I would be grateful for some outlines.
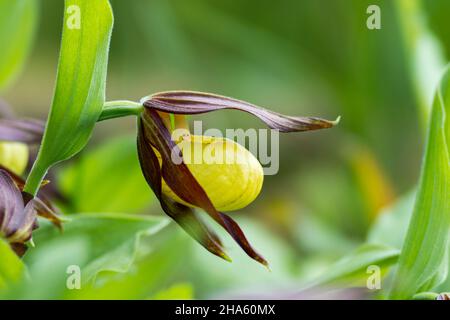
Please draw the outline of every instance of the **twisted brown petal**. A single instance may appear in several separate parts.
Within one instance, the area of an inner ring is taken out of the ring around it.
[[[271,128],[284,132],[293,132],[313,130],[329,128],[337,124],[339,120],[334,121],[330,121],[315,117],[297,117],[289,116],[274,112],[237,99],[206,93],[187,91],[169,91],[154,94],[147,100],[143,102],[144,106],[164,112],[178,114],[199,114],[224,109],[233,109],[243,111],[251,114],[257,117],[265,123]]]
[[[226,260],[231,260],[224,251],[220,240],[216,234],[207,227],[193,209],[173,201],[162,194],[161,187],[162,180],[161,169],[158,159],[152,147],[153,144],[147,139],[142,128],[142,124],[139,122],[139,133],[137,142],[139,159],[144,176],[147,182],[161,203],[162,209],[190,235],[210,252]]]
[[[211,217],[225,229],[250,257],[268,267],[267,261],[258,253],[254,250],[246,238],[244,234],[236,222],[228,216],[216,210],[206,193],[189,170],[185,163],[176,164],[172,161],[171,154],[173,153],[182,156],[181,151],[176,144],[172,141],[171,136],[163,121],[156,111],[148,108],[141,114],[140,136],[141,141],[139,144],[141,149],[146,142],[141,139],[145,139],[155,147],[161,155],[162,163],[160,174],[170,188],[183,200],[206,211]],[[141,150],[140,161],[142,166],[146,160]],[[161,182],[151,181],[151,183],[157,183],[159,192],[161,195]],[[152,167],[155,167],[156,162],[153,158],[153,163]]]

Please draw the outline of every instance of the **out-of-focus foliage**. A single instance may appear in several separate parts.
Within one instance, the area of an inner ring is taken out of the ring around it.
[[[69,203],[66,209],[68,213],[85,212],[117,212],[138,213],[149,207],[154,197],[144,179],[138,162],[136,150],[136,137],[130,135],[114,138],[91,151],[84,153],[76,163],[65,168],[60,177],[62,191]]]
[[[412,297],[415,293],[432,289],[446,279],[448,271],[448,250],[450,238],[450,149],[448,144],[450,140],[450,121],[448,117],[450,110],[450,73],[447,69],[438,87],[431,112],[431,118],[429,124],[427,143],[423,163],[420,182],[417,193],[414,209],[402,250],[392,293],[392,297],[403,299]]]
[[[0,263],[0,294],[10,285],[18,282],[23,276],[25,272],[25,266],[15,253],[11,250],[10,246],[7,242],[0,238],[0,254],[1,258]]]
[[[267,272],[250,261],[232,244],[225,243],[235,260],[230,264],[211,256],[174,225],[148,237],[143,237],[128,272],[103,272],[96,277],[95,285],[69,291],[65,289],[67,263],[73,255],[81,261],[87,257],[84,239],[66,240],[53,231],[48,246],[37,243],[25,260],[34,279],[42,279],[33,292],[15,291],[15,297],[138,299],[171,298],[260,297],[261,292],[271,292],[270,298],[277,298],[315,284],[327,286],[365,286],[368,265],[377,264],[382,268],[382,292],[377,296],[386,297],[392,283],[392,271],[403,243],[413,209],[423,150],[424,132],[440,66],[450,58],[448,1],[390,0],[281,0],[275,5],[271,0],[168,0],[134,1],[111,0],[115,20],[108,75],[108,99],[131,99],[162,90],[184,89],[209,91],[244,99],[284,113],[296,115],[343,116],[339,126],[332,131],[283,136],[280,142],[280,172],[266,178],[261,195],[251,206],[233,214],[248,234],[249,238],[271,262],[272,272]],[[152,202],[153,197],[137,173],[133,139],[135,123],[128,119],[118,119],[99,124],[90,147],[60,170],[53,171],[70,203],[60,205],[64,212],[117,212],[159,215],[162,210]],[[35,49],[25,71],[5,97],[23,114],[45,117],[51,101],[64,3],[59,0],[40,1],[47,18],[40,23]],[[249,117],[231,112],[202,116],[204,128],[254,127],[260,125]],[[374,4],[380,6],[382,27],[379,31],[366,29],[367,7]],[[110,230],[106,223],[79,233],[106,239]],[[449,276],[435,291],[449,291]],[[126,245],[119,253],[131,258]],[[43,272],[51,267],[56,271],[51,274]],[[128,245],[136,238],[130,234]]]
[[[28,179],[25,190],[31,194],[35,194],[43,177],[51,166],[58,162],[70,158],[84,147],[90,137],[94,126],[101,112],[105,99],[106,75],[107,71],[109,46],[113,23],[113,14],[108,0],[99,0],[94,2],[86,0],[65,0],[64,20],[55,92],[39,154]]]
[[[129,271],[140,250],[140,244],[143,238],[155,234],[168,223],[166,219],[120,214],[79,214],[71,216],[71,221],[67,222],[62,234],[50,225],[43,226],[34,234],[35,248],[29,250],[24,262],[29,266],[30,278],[15,290],[12,297],[19,297],[27,299],[42,298],[59,298],[70,293],[70,275],[75,273],[73,268],[79,268],[80,282],[81,288],[87,288],[93,285],[96,278],[104,273],[123,273]]]
[[[22,69],[25,61],[30,51],[36,30],[38,15],[38,0],[18,0],[14,1],[6,0],[0,0],[0,43],[2,43],[2,48],[0,51],[0,93],[3,93],[3,90],[12,83]]]

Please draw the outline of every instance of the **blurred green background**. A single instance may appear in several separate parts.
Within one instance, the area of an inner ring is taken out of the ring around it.
[[[445,62],[450,54],[448,13],[450,9],[450,1],[304,0],[300,1],[238,0],[111,0],[115,17],[107,85],[107,100],[126,99],[134,100],[157,91],[183,89],[213,92],[245,100],[286,114],[334,119],[340,114],[342,118],[338,127],[323,131],[280,135],[280,173],[266,177],[261,195],[252,205],[234,214],[253,244],[271,263],[271,273],[251,260],[225,235],[227,249],[234,261],[231,265],[211,255],[173,224],[156,233],[142,236],[133,248],[133,258],[121,272],[101,272],[93,288],[80,291],[59,291],[48,284],[56,281],[44,264],[57,269],[58,254],[66,252],[64,241],[75,247],[78,243],[67,235],[53,237],[52,250],[39,249],[40,240],[52,233],[45,226],[36,234],[37,249],[27,256],[31,274],[48,274],[40,278],[46,288],[26,293],[25,297],[61,298],[140,298],[295,297],[302,286],[364,241],[380,212],[414,188],[419,175],[426,111],[430,92],[422,92],[416,85],[423,80],[433,87],[433,75],[424,80],[418,51],[427,62],[434,52]],[[62,206],[67,213],[133,213],[161,217],[163,213],[141,176],[136,156],[134,119],[120,119],[100,123],[88,148],[68,163],[55,169],[56,180],[69,202]],[[39,11],[39,21],[33,48],[22,74],[3,96],[21,116],[45,118],[50,105],[54,85],[62,23],[63,0],[41,0]],[[230,110],[202,116],[204,128],[246,128],[263,126],[251,117]],[[370,30],[366,27],[367,7],[376,3],[381,9],[381,30]],[[97,232],[114,239],[119,231],[99,223]],[[114,260],[130,259],[130,251],[120,250],[121,239]],[[95,245],[92,239],[73,251],[86,256],[83,248]],[[422,47],[421,38],[432,39],[432,51]]]

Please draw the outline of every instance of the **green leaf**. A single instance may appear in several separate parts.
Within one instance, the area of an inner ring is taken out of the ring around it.
[[[0,43],[2,43],[2,47],[0,51],[0,92],[2,92],[16,77],[22,68],[31,48],[33,42],[38,15],[38,8],[36,0],[0,0]]]
[[[152,217],[110,213],[112,214],[80,214],[71,216],[71,221],[64,224],[64,230],[62,234],[52,226],[48,224],[37,230],[33,236],[36,247],[27,254],[26,261],[31,265],[46,257],[56,255],[53,251],[47,249],[58,243],[68,243],[64,251],[64,268],[70,265],[76,265],[81,268],[82,284],[92,283],[100,272],[127,272],[134,260],[138,250],[141,237],[152,235],[158,232],[168,223],[168,219]],[[81,247],[73,247],[72,243],[80,243]],[[66,270],[60,270],[64,275]]]
[[[11,250],[9,244],[0,238],[0,292],[6,288],[11,284],[15,283],[20,280],[23,276],[26,270],[25,266],[15,253]]]
[[[26,191],[34,195],[49,167],[56,163],[68,159],[80,151],[86,144],[90,137],[95,124],[101,113],[105,98],[105,86],[110,38],[113,24],[113,17],[111,8],[107,0],[66,0],[65,6],[61,48],[55,92],[46,129],[38,157],[27,182]]]
[[[399,255],[399,250],[394,248],[379,244],[363,244],[347,256],[337,262],[333,265],[320,277],[307,286],[305,289],[318,286],[331,286],[343,283],[347,285],[351,283],[357,285],[365,285],[370,274],[367,272],[367,268],[372,265],[378,266],[381,271],[385,271],[387,268],[396,263]]]
[[[450,153],[448,144],[450,140],[450,122],[448,113],[450,109],[450,74],[448,68],[441,81],[434,99],[428,131],[428,135],[420,180],[413,213],[399,261],[399,266],[395,277],[391,294],[391,298],[402,299],[411,298],[420,291],[427,291],[432,288],[445,278],[443,270],[447,261],[450,232]]]
[[[60,178],[63,191],[70,201],[69,212],[117,212],[138,213],[143,211],[152,201],[154,197],[142,175],[137,156],[135,136],[123,136],[111,140],[87,153],[83,153],[80,161],[66,168]]]

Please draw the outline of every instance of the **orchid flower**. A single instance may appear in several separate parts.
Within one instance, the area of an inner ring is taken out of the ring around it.
[[[226,97],[206,93],[183,91],[172,91],[154,94],[142,100],[143,107],[138,120],[138,151],[140,164],[145,178],[159,200],[163,210],[204,247],[212,253],[226,260],[230,260],[219,238],[203,221],[195,208],[202,209],[216,222],[223,227],[249,256],[263,265],[268,266],[266,259],[253,248],[237,223],[229,216],[219,210],[234,210],[244,207],[253,201],[261,190],[263,179],[263,171],[261,165],[250,152],[233,141],[220,138],[187,135],[179,141],[174,141],[166,119],[170,113],[180,117],[185,115],[200,114],[225,109],[232,109],[246,112],[256,116],[271,128],[283,132],[295,132],[330,128],[339,121],[330,121],[313,117],[297,117],[287,116],[261,108],[246,102]],[[244,163],[208,164],[204,163],[196,164],[187,163],[183,158],[183,150],[187,146],[196,146],[201,149],[212,143],[217,144],[235,157],[247,159]],[[173,162],[173,154],[178,155],[181,161]]]

